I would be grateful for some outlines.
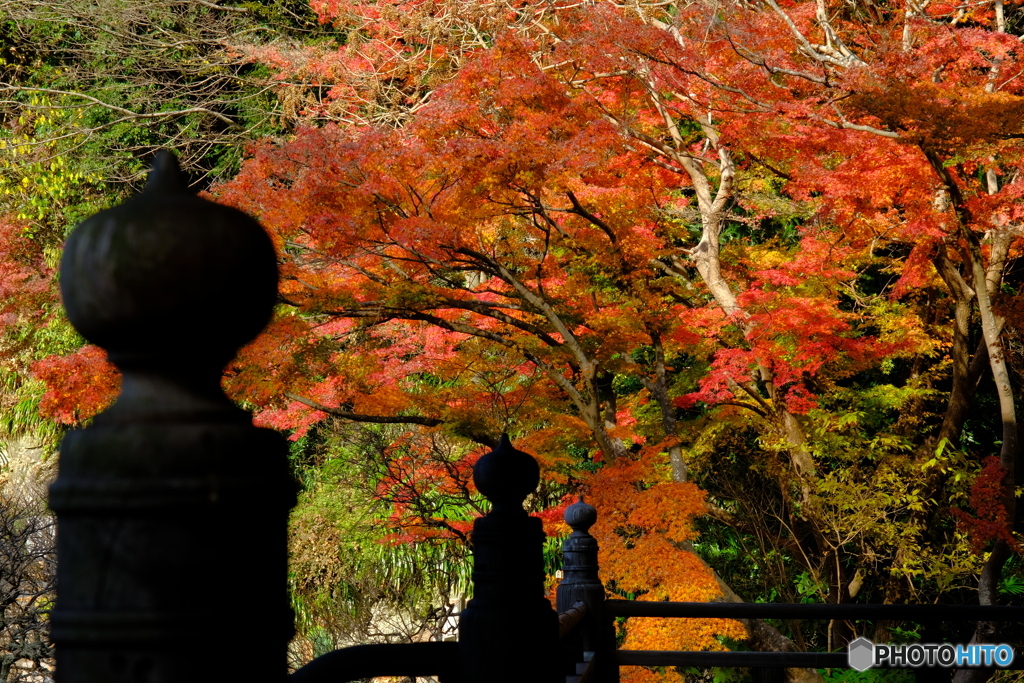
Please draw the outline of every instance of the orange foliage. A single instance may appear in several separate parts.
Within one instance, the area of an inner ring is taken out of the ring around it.
[[[107,360],[105,352],[97,346],[88,345],[67,356],[50,356],[33,364],[32,371],[35,377],[46,384],[46,390],[40,403],[40,414],[62,424],[73,425],[88,419],[108,407],[114,400],[120,389],[120,375],[114,365]]]
[[[666,473],[651,465],[650,459],[642,461],[621,459],[600,469],[588,482],[588,501],[600,511],[598,521],[591,531],[601,544],[600,566],[605,584],[619,593],[636,594],[638,600],[657,601],[706,602],[721,598],[721,592],[711,570],[687,546],[696,537],[691,520],[706,511],[705,493],[694,484],[669,481]],[[742,640],[747,635],[741,624],[733,620],[634,618],[626,624],[625,649],[652,650],[723,650],[719,636]],[[678,674],[660,674],[644,669],[623,670],[624,679],[631,681],[678,680]]]
[[[42,308],[53,301],[54,295],[52,283],[53,269],[47,266],[43,257],[38,240],[34,241],[23,236],[27,226],[21,222],[0,216],[0,333],[27,317],[39,319],[43,313]]]

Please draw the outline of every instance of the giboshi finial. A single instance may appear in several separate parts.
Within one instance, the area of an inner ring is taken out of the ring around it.
[[[495,512],[517,512],[525,514],[522,505],[527,496],[535,490],[540,480],[539,466],[532,456],[513,447],[507,434],[502,434],[497,445],[492,451],[480,458],[474,467],[474,482],[481,493],[493,503]]]
[[[188,192],[188,185],[181,171],[179,162],[175,154],[168,149],[160,149],[155,156],[147,180],[147,184],[144,191],[148,193],[155,192],[171,193],[176,192]]]
[[[232,357],[236,349],[254,337],[269,320],[277,294],[277,265],[273,243],[258,223],[244,212],[200,198],[189,190],[172,152],[163,149],[155,158],[147,189],[124,203],[91,216],[76,227],[67,240],[61,264],[61,288],[69,320],[88,340],[104,348],[117,365],[155,368],[184,363],[219,369]]]
[[[564,518],[567,524],[577,533],[586,533],[597,521],[597,509],[584,501],[584,497],[581,495],[576,503],[566,508],[564,514]]]

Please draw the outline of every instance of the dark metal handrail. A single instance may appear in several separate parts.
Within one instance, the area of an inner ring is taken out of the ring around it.
[[[606,608],[611,616],[636,617],[759,619],[775,618],[784,619],[912,620],[972,621],[1024,621],[1024,607],[968,605],[851,604],[753,603],[735,603],[657,602],[618,600],[607,600]]]
[[[437,676],[442,683],[460,683],[460,663],[458,642],[426,642],[421,643],[359,645],[341,649],[322,655],[293,673],[289,678],[289,683],[339,683],[380,676],[424,677]]]
[[[559,640],[572,636],[577,631],[580,625],[588,615],[588,609],[587,604],[581,601],[574,604],[570,609],[563,613],[558,614],[559,630]]]
[[[719,667],[764,668],[849,668],[847,652],[824,653],[806,652],[763,652],[729,651],[712,652],[702,651],[672,651],[618,650],[613,654],[617,665],[658,666],[693,666],[702,668]],[[1019,666],[1000,667],[996,665],[974,664],[961,664],[954,668],[1021,670]],[[884,663],[874,667],[888,669],[920,668]]]
[[[607,600],[605,604],[606,614],[613,617],[768,619],[912,620],[919,621],[1024,621],[1024,607],[963,605],[829,604],[727,603],[661,602]],[[616,665],[657,666],[741,667],[765,669],[798,668],[845,668],[849,666],[847,653],[779,652],[718,652],[617,650],[614,654]],[[985,666],[962,666],[956,668],[992,668]],[[914,668],[884,665],[880,668]],[[997,668],[1021,669],[1024,665]]]
[[[846,653],[760,652],[716,652],[616,650],[615,655],[616,663],[620,665],[661,666],[734,667],[834,668],[844,668],[848,666]]]

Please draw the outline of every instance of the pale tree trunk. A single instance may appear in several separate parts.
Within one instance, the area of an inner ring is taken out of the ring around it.
[[[702,222],[702,235],[698,245],[691,250],[691,258],[716,302],[727,316],[747,317],[722,273],[720,261],[720,236],[726,217],[726,208],[733,195],[736,170],[730,150],[721,145],[717,134],[710,125],[705,125],[705,134],[719,157],[720,183],[714,192],[701,164],[690,158],[681,156],[678,161],[688,173],[695,188]],[[771,400],[771,406],[761,402],[767,420],[774,425],[787,444],[792,472],[799,486],[799,500],[802,511],[807,512],[811,507],[811,481],[815,469],[803,428],[796,417],[788,411],[779,399],[770,369],[762,366],[757,370]],[[756,387],[737,384],[747,397],[760,401]],[[742,320],[741,325],[746,335],[755,333],[753,326]]]
[[[714,187],[705,170],[708,161],[696,158],[691,154],[671,112],[662,99],[657,87],[648,78],[645,82],[651,102],[659,111],[671,139],[671,144],[660,144],[639,133],[635,137],[682,168],[689,177],[696,195],[702,226],[702,238],[689,254],[705,284],[719,306],[727,316],[738,316],[745,332],[751,332],[750,325],[742,320],[746,316],[721,271],[720,254],[720,238],[726,215],[726,210],[734,195],[736,168],[731,151],[722,143],[710,117],[700,123],[710,150],[717,156],[718,186]],[[760,396],[756,386],[735,384],[734,392],[754,400],[758,405],[754,408],[786,439],[792,471],[800,485],[802,502],[809,501],[810,489],[807,480],[814,472],[812,457],[806,447],[806,438],[797,419],[778,403],[769,369],[762,367],[757,369],[769,393],[770,405]],[[797,649],[794,643],[768,624],[754,619],[746,624],[753,648],[771,651],[793,651]],[[657,376],[654,381],[648,380],[648,388],[660,404],[667,438],[675,437],[675,422],[667,392]],[[789,683],[821,683],[822,677],[814,669],[787,669]],[[674,479],[685,482],[687,473],[681,449],[670,450]],[[715,575],[726,601],[743,602],[715,571]],[[666,270],[689,285],[680,268],[674,267]]]
[[[1003,442],[999,454],[1000,463],[1006,473],[1003,503],[1009,520],[1015,520],[1015,499],[1013,492],[1018,445],[1017,441],[1018,433],[1012,386],[1004,355],[1004,350],[1000,334],[1003,322],[994,312],[988,286],[986,269],[982,267],[980,246],[974,241],[970,242],[971,265],[978,302],[984,340],[988,351],[989,361],[999,400]],[[997,604],[999,582],[1004,564],[1012,553],[1004,540],[998,538],[983,568],[978,587],[979,604],[992,605]],[[979,622],[971,642],[992,642],[997,639],[997,624],[993,622]],[[979,670],[959,670],[953,683],[986,680],[991,674]],[[996,253],[997,247],[994,242],[992,252]]]
[[[731,152],[721,141],[710,120],[701,124],[710,149],[717,155],[719,178],[718,187],[714,188],[705,171],[704,162],[686,154],[686,145],[671,115],[652,90],[652,100],[660,112],[675,145],[669,156],[686,171],[694,188],[702,225],[701,239],[689,254],[713,298],[726,315],[741,317],[740,324],[746,333],[753,331],[729,284],[721,272],[720,239],[726,216],[726,210],[734,195],[736,168]],[[734,385],[739,397],[748,397],[758,403],[757,410],[786,439],[792,472],[799,484],[802,509],[809,512],[810,488],[808,480],[813,474],[814,468],[803,429],[798,420],[781,405],[776,394],[769,368],[759,367],[758,372],[769,393],[770,406],[759,394],[755,386]],[[797,651],[796,645],[774,628],[760,620],[745,620],[753,649],[772,651]],[[789,683],[821,683],[822,677],[814,669],[786,669]],[[727,601],[743,602],[715,571],[715,577]],[[685,477],[686,471],[679,449],[680,467],[673,461],[673,473]],[[672,410],[665,397],[665,413]]]
[[[674,414],[675,408],[670,398],[668,390],[664,348],[659,331],[649,329],[648,333],[651,338],[655,353],[655,376],[654,380],[644,377],[640,377],[643,383],[657,403],[661,414],[663,431],[670,444],[667,449],[672,472],[673,481],[680,482],[686,482],[688,477],[688,469],[683,456],[682,448],[678,441],[678,425]]]
[[[971,217],[956,183],[936,153],[930,150],[923,150],[930,164],[942,181],[951,199],[960,237],[965,244],[963,254],[975,295],[991,372],[999,402],[1002,427],[1002,443],[999,454],[1000,464],[1006,472],[1004,502],[1009,521],[1015,518],[1015,499],[1013,492],[1018,445],[1018,432],[1012,385],[1004,354],[1001,333],[1004,322],[995,312],[992,301],[999,288],[1012,234],[1007,228],[992,230],[989,267],[985,267],[979,239],[971,230]],[[1003,565],[1011,553],[1005,541],[998,539],[985,563],[978,585],[979,603],[983,605],[997,605],[998,587]],[[992,642],[997,636],[997,625],[993,622],[978,622],[971,642],[983,643]],[[960,669],[954,677],[954,683],[976,683],[986,680],[991,674],[982,670]],[[998,190],[994,176],[988,179],[990,193]]]
[[[984,339],[980,340],[972,359],[969,347],[969,327],[973,308],[974,290],[968,285],[949,259],[944,245],[932,261],[954,300],[954,321],[951,354],[953,373],[950,395],[938,435],[939,442],[954,442],[959,436],[969,410],[971,402],[983,372],[988,368],[988,351]]]

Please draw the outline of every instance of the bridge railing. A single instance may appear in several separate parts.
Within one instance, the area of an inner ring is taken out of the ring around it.
[[[1024,607],[963,605],[853,604],[801,604],[713,602],[707,603],[638,601],[606,598],[598,574],[598,544],[588,531],[597,520],[597,511],[582,500],[567,509],[565,517],[573,532],[565,544],[563,567],[565,579],[559,588],[558,610],[584,594],[596,619],[591,625],[594,634],[588,659],[596,663],[595,674],[602,681],[617,681],[619,666],[680,667],[742,667],[751,669],[758,683],[782,682],[785,668],[849,668],[848,652],[785,652],[616,650],[613,623],[618,618],[645,617],[705,619],[738,619],[830,620],[944,622],[1024,622]],[[913,668],[918,682],[948,680],[950,669],[882,664],[882,668]],[[1024,664],[1019,657],[1014,657],[1013,664],[997,668],[983,663],[963,665],[959,668],[985,668],[1024,669]]]

